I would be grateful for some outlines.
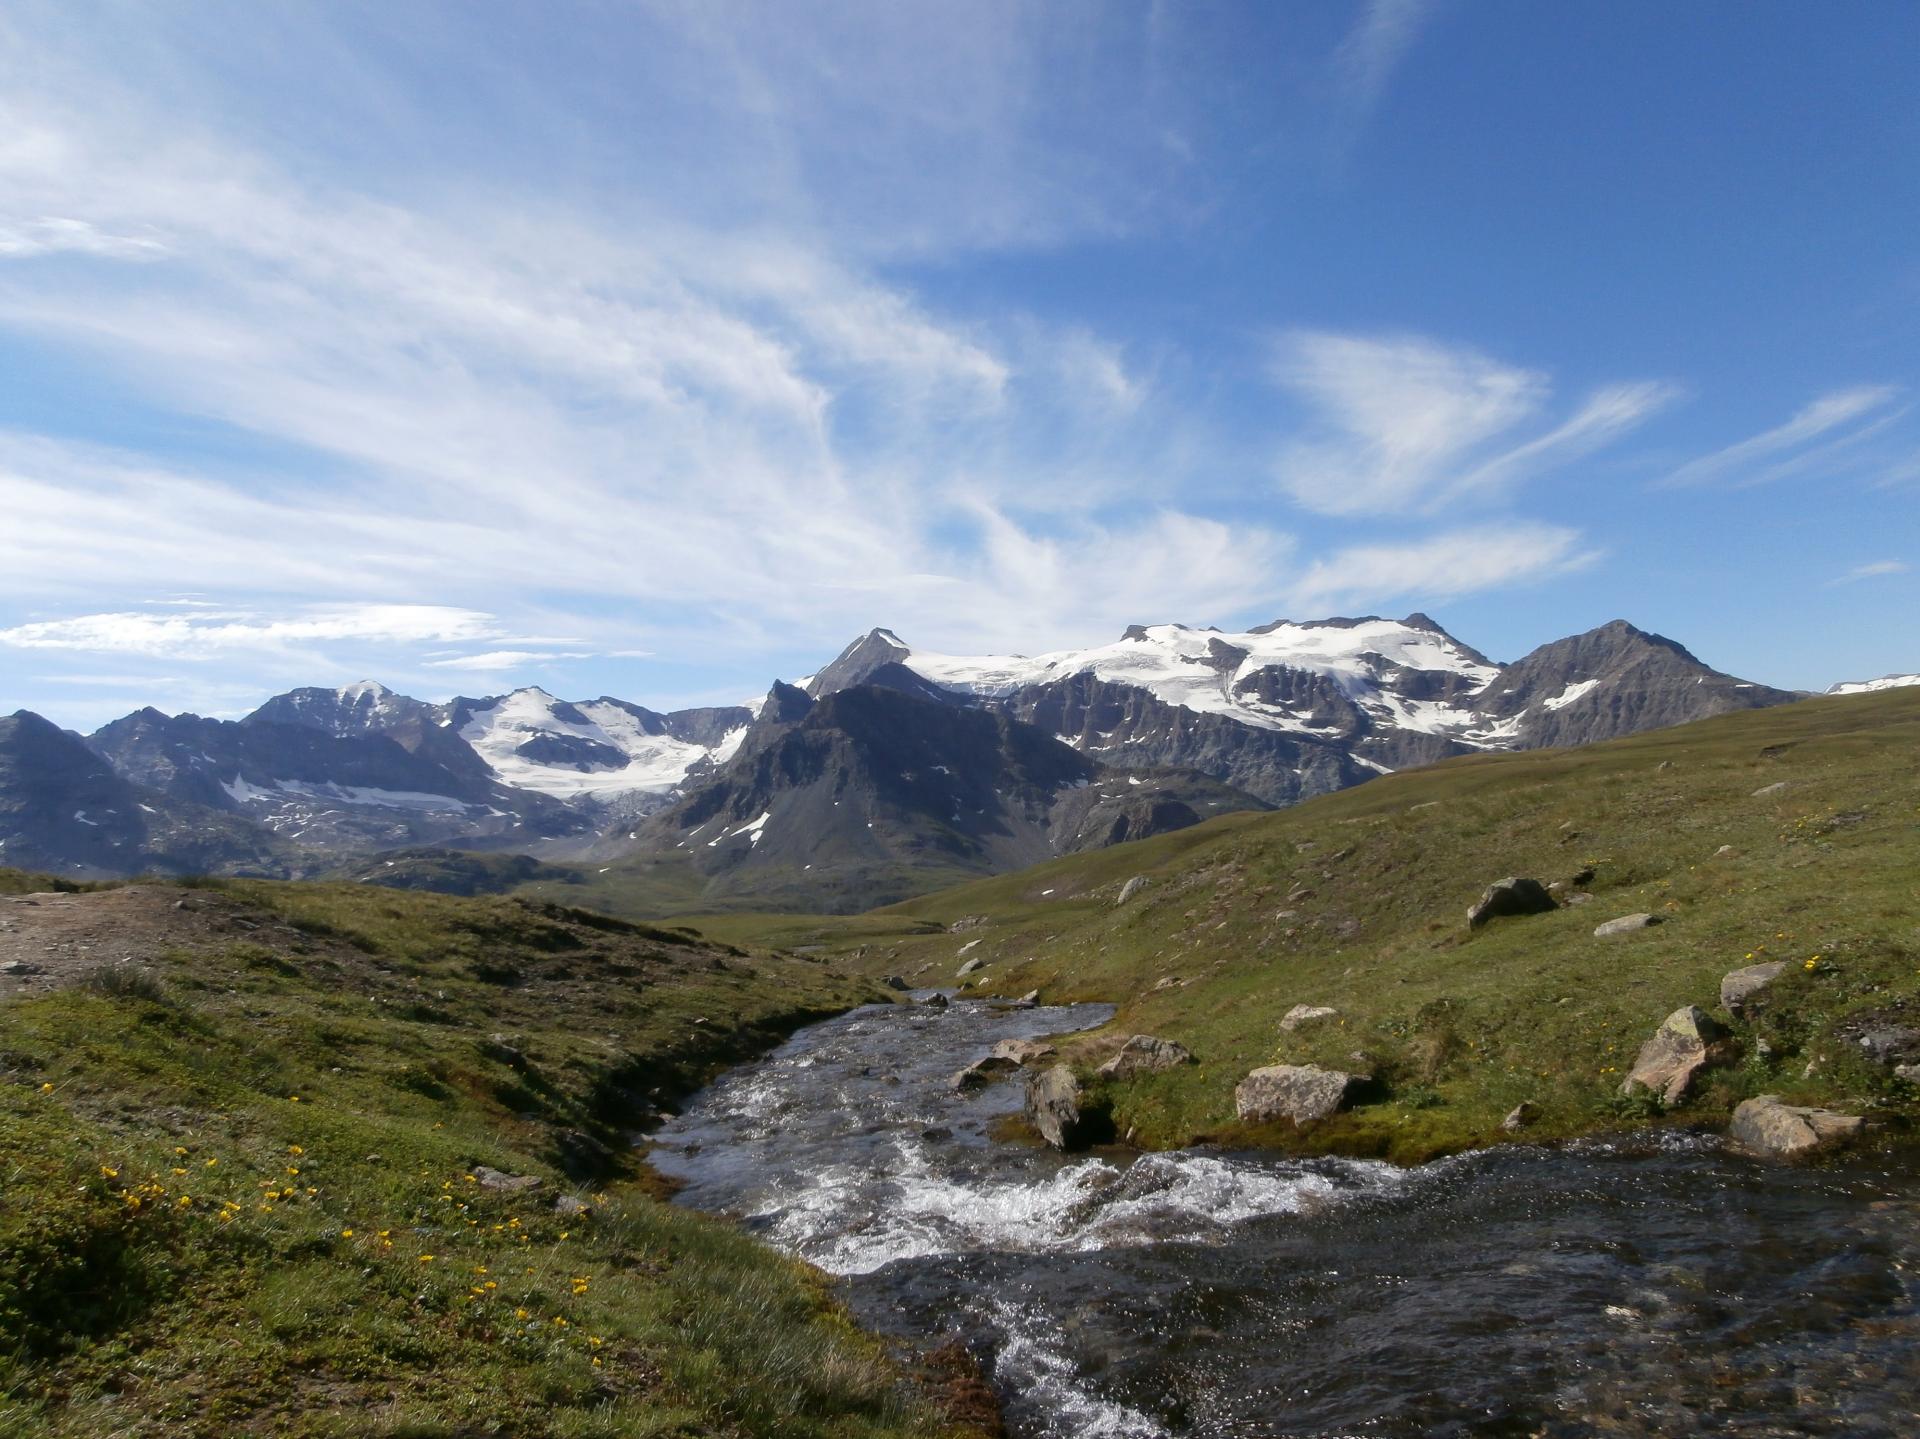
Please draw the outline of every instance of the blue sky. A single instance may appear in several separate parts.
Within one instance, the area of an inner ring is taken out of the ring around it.
[[[950,652],[1033,651],[1108,640],[1130,622],[1217,624],[1422,609],[1498,659],[1622,615],[1747,678],[1804,688],[1920,666],[1920,9],[1910,4],[1124,3],[815,4],[14,2],[0,16],[0,704],[86,729],[139,705],[231,715],[290,685],[376,678],[427,698],[538,683],[567,697],[613,694],[661,706],[734,700],[809,669],[872,624]]]

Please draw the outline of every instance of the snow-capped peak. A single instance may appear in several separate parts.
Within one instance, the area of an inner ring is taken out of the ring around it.
[[[1920,674],[1891,674],[1872,680],[1837,683],[1826,692],[1831,695],[1843,695],[1876,692],[1920,685]]]

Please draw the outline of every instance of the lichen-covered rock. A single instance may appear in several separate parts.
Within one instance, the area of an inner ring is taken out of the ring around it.
[[[1774,1095],[1746,1100],[1735,1109],[1730,1128],[1731,1139],[1747,1151],[1772,1158],[1806,1155],[1846,1143],[1858,1134],[1863,1124],[1862,1118],[1825,1110],[1787,1105]]]
[[[1278,1065],[1260,1068],[1249,1073],[1235,1089],[1236,1112],[1241,1120],[1255,1122],[1286,1118],[1298,1126],[1324,1120],[1348,1104],[1356,1079],[1351,1074],[1309,1066]]]
[[[1086,1126],[1081,1111],[1081,1088],[1071,1069],[1064,1065],[1057,1065],[1033,1076],[1028,1085],[1025,1106],[1027,1116],[1044,1140],[1054,1148],[1063,1150],[1077,1147],[1084,1142]]]
[[[1283,1017],[1280,1022],[1280,1029],[1291,1032],[1307,1024],[1338,1017],[1339,1012],[1333,1007],[1296,1004]]]
[[[1730,1061],[1738,1053],[1725,1028],[1697,1006],[1687,1006],[1672,1013],[1642,1047],[1622,1088],[1623,1095],[1642,1089],[1659,1094],[1665,1104],[1677,1104],[1688,1094],[1697,1075],[1708,1067]]]
[[[1117,1054],[1099,1067],[1097,1073],[1102,1077],[1120,1079],[1143,1073],[1159,1072],[1193,1062],[1192,1053],[1177,1042],[1146,1035],[1136,1035],[1129,1038]]]
[[[1743,1016],[1749,1001],[1761,992],[1787,968],[1786,961],[1773,961],[1748,966],[1732,971],[1723,977],[1720,987],[1720,1005],[1736,1018]]]
[[[1489,885],[1479,899],[1468,911],[1467,918],[1470,927],[1478,928],[1496,917],[1526,915],[1551,911],[1557,907],[1553,898],[1537,879],[1509,876]]]

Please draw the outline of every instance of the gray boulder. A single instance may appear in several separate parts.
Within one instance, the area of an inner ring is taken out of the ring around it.
[[[1523,1101],[1509,1112],[1502,1121],[1501,1127],[1504,1132],[1517,1133],[1531,1126],[1538,1117],[1537,1107],[1530,1101]]]
[[[1698,1074],[1710,1066],[1726,1063],[1737,1054],[1726,1029],[1697,1006],[1687,1006],[1672,1013],[1640,1050],[1632,1070],[1622,1085],[1623,1095],[1642,1089],[1659,1094],[1665,1104],[1677,1104],[1686,1096]]]
[[[1124,883],[1115,902],[1116,906],[1125,904],[1141,890],[1147,886],[1149,880],[1144,876],[1134,876]]]
[[[1177,1042],[1146,1035],[1136,1035],[1129,1038],[1118,1053],[1098,1068],[1097,1073],[1104,1078],[1123,1079],[1139,1074],[1158,1072],[1193,1062],[1192,1053]]]
[[[884,987],[895,992],[906,992],[910,987],[905,979],[897,975],[889,975],[882,982]]]
[[[1743,1017],[1748,1002],[1761,992],[1787,968],[1787,961],[1773,961],[1746,966],[1724,975],[1720,985],[1720,1006],[1737,1018]]]
[[[1235,1089],[1236,1112],[1241,1120],[1255,1122],[1285,1118],[1300,1126],[1322,1120],[1341,1110],[1349,1102],[1356,1079],[1351,1074],[1308,1066],[1281,1065],[1258,1068],[1248,1074]]]
[[[1769,1157],[1790,1157],[1810,1154],[1846,1143],[1857,1135],[1864,1124],[1861,1118],[1825,1110],[1787,1105],[1776,1096],[1762,1096],[1742,1102],[1735,1110],[1729,1132],[1735,1143],[1752,1153]]]
[[[1026,1115],[1045,1141],[1054,1148],[1064,1150],[1079,1146],[1084,1140],[1086,1127],[1080,1108],[1081,1088],[1071,1069],[1064,1065],[1057,1065],[1033,1076],[1028,1085],[1025,1103]]]
[[[1285,1031],[1292,1032],[1308,1024],[1339,1017],[1337,1009],[1331,1007],[1296,1004],[1283,1017],[1280,1022],[1280,1028]]]
[[[935,992],[922,1002],[923,1006],[936,1009],[946,1009],[949,1005],[948,997],[944,993]]]
[[[1762,787],[1752,792],[1752,797],[1758,798],[1771,796],[1782,793],[1788,789],[1788,782],[1780,781]]]
[[[1556,903],[1543,885],[1536,879],[1510,876],[1491,884],[1467,913],[1468,926],[1477,928],[1498,917],[1536,914],[1556,909]]]
[[[1834,1030],[1836,1037],[1856,1049],[1862,1058],[1880,1066],[1895,1067],[1920,1062],[1920,1028],[1908,1022],[1898,1011],[1890,1012],[1884,1010],[1851,1015]]]
[[[1638,931],[1663,923],[1661,917],[1643,912],[1619,917],[1602,923],[1594,931],[1595,937],[1613,937]]]
[[[964,978],[983,968],[986,963],[983,959],[976,958],[968,960],[960,966],[957,972],[957,977]]]

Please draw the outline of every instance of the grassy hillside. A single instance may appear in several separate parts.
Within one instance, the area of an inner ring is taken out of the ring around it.
[[[1539,1107],[1534,1136],[1564,1135],[1661,1116],[1618,1090],[1639,1046],[1669,1012],[1690,1002],[1715,1010],[1721,975],[1752,962],[1790,960],[1753,1024],[1739,1027],[1746,1058],[1714,1075],[1673,1119],[1718,1123],[1741,1097],[1764,1091],[1845,1106],[1902,1125],[1916,1114],[1914,1088],[1859,1058],[1848,1028],[1875,1014],[1920,1026],[1920,691],[1901,691],[1744,713],[1583,749],[1466,758],[1385,778],[1275,814],[1235,816],[1159,839],[1050,863],[844,921],[796,916],[728,916],[688,921],[717,938],[764,939],[850,956],[864,970],[949,985],[962,958],[987,960],[982,992],[1112,1000],[1123,1006],[1113,1026],[1068,1048],[1086,1068],[1132,1032],[1176,1038],[1196,1052],[1197,1066],[1107,1088],[1119,1131],[1156,1145],[1208,1138],[1418,1158],[1498,1138],[1501,1117],[1524,1099]],[[1377,1099],[1303,1137],[1284,1125],[1251,1130],[1234,1120],[1233,1087],[1250,1068],[1271,1063],[1315,1063],[1378,1075]],[[1470,931],[1464,913],[1486,884],[1509,874],[1566,882],[1591,871],[1567,892],[1592,899]],[[1287,1034],[1278,1021],[1295,1004],[1334,1006],[1341,1017]],[[1644,911],[1666,922],[1622,938],[1595,938],[1598,923]],[[1147,883],[1123,906],[1117,893],[1135,875]]]
[[[239,882],[16,897],[47,886],[0,875],[0,959],[24,958],[41,973],[0,981],[0,1433],[48,1435],[925,1435],[948,1432],[880,1351],[846,1322],[818,1277],[716,1222],[663,1205],[630,1159],[626,1127],[802,1022],[866,998],[869,987],[816,963],[695,943],[682,934],[508,900],[464,900],[359,887]],[[536,1188],[495,1188],[483,1167],[540,1181]]]

